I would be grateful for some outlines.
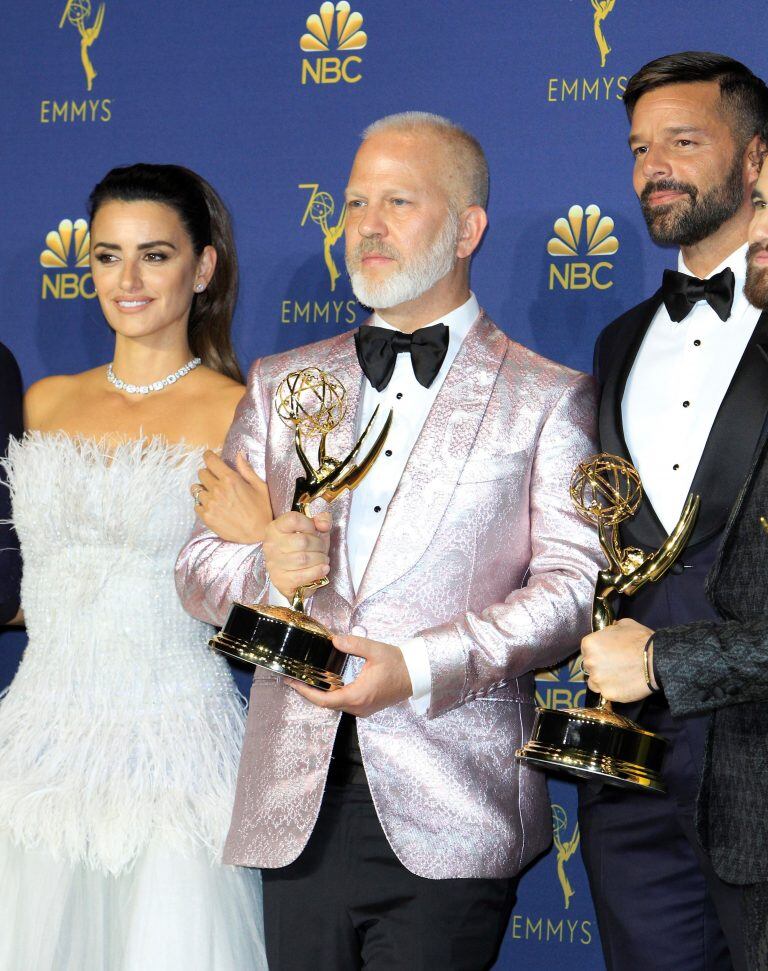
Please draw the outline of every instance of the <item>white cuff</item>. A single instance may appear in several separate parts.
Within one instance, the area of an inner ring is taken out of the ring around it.
[[[290,607],[291,603],[270,581],[269,588],[268,603],[271,605]]]
[[[431,671],[426,642],[419,636],[410,639],[400,646],[411,682],[413,691],[409,700],[415,712],[420,715],[426,714],[429,708],[431,700]]]

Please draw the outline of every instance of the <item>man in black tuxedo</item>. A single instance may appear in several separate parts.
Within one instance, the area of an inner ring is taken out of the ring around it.
[[[4,476],[0,475],[0,625],[9,623],[19,611],[19,593],[21,573],[21,564],[18,540],[9,522],[11,513],[9,496]],[[22,410],[22,388],[20,372],[14,357],[4,345],[0,343],[0,458],[6,454],[10,435],[19,437],[23,431]]]
[[[630,619],[622,619],[612,628],[587,636],[581,644],[590,687],[612,700],[624,702],[641,701],[662,688],[674,717],[713,713],[696,810],[697,833],[720,879],[744,887],[745,935],[750,969],[768,969],[768,814],[765,809],[765,794],[768,787],[768,526],[768,436],[764,428],[760,447],[724,530],[719,553],[706,582],[707,597],[721,619],[697,621],[654,631]],[[768,311],[768,167],[764,166],[752,195],[754,213],[749,230],[748,263],[745,292],[751,304]]]
[[[768,319],[743,293],[751,196],[765,148],[761,135],[768,120],[768,89],[744,65],[717,54],[690,52],[660,58],[643,67],[628,83],[624,98],[631,124],[630,147],[635,158],[633,181],[653,241],[680,247],[677,272],[665,271],[662,289],[604,329],[597,342],[594,366],[603,391],[600,409],[601,449],[630,458],[640,473],[646,496],[636,516],[622,528],[622,543],[655,551],[674,527],[689,491],[701,495],[701,507],[694,531],[680,559],[662,581],[623,601],[624,622],[596,637],[631,641],[640,658],[652,632],[722,619],[705,594],[705,578],[723,550],[724,529],[763,439],[768,405]],[[656,971],[721,971],[746,968],[740,888],[728,882],[730,873],[713,866],[715,848],[703,849],[696,834],[695,809],[711,716],[708,708],[678,707],[675,693],[649,692],[646,700],[625,706],[623,713],[670,740],[663,772],[669,793],[659,796],[584,783],[580,787],[581,844],[595,903],[606,962],[610,971],[643,971],[651,962]],[[599,691],[600,679],[594,680],[587,647],[589,687]]]

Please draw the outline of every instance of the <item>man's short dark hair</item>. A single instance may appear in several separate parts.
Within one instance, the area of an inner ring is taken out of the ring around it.
[[[710,52],[689,51],[664,56],[646,64],[629,79],[623,98],[628,115],[631,120],[638,99],[647,92],[670,84],[718,81],[723,108],[728,117],[734,136],[744,146],[757,134],[764,138],[768,127],[768,89],[764,81],[752,73],[744,64],[724,55]]]

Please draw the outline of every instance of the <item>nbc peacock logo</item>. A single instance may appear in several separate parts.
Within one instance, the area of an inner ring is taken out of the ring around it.
[[[57,228],[48,232],[45,238],[45,247],[40,254],[39,261],[41,266],[50,271],[43,274],[41,295],[44,300],[50,296],[55,299],[73,299],[79,297],[90,299],[96,296],[91,273],[76,272],[89,268],[89,257],[90,239],[88,223],[85,219],[81,218],[74,221],[62,218]]]
[[[599,290],[607,290],[614,282],[606,276],[614,264],[599,257],[613,256],[619,250],[619,242],[614,233],[614,222],[611,217],[602,215],[598,205],[591,204],[584,208],[579,205],[570,206],[567,217],[561,217],[556,220],[553,227],[555,235],[547,242],[547,253],[559,261],[550,263],[549,274],[549,289],[554,290],[556,284],[565,290],[585,290],[593,287]]]
[[[304,86],[310,81],[316,84],[335,84],[341,82],[355,84],[361,80],[360,67],[363,58],[354,52],[361,51],[366,47],[368,39],[366,32],[362,30],[363,14],[353,10],[347,0],[340,0],[335,4],[327,0],[320,7],[318,13],[311,14],[306,20],[306,32],[301,37],[299,46],[306,54],[321,55],[302,59],[301,82]],[[332,51],[338,52],[343,56],[329,56]]]
[[[555,709],[563,709],[581,707],[585,704],[586,696],[586,688],[584,675],[581,663],[581,654],[577,656],[558,668],[540,670],[536,672],[536,702],[538,706]]]

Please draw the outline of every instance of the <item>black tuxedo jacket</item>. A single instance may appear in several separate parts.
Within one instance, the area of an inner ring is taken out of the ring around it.
[[[728,522],[717,559],[709,577],[706,591],[723,620],[698,622],[659,630],[654,639],[654,662],[673,715],[687,715],[714,711],[697,806],[697,829],[718,874],[726,881],[743,884],[768,881],[768,592],[768,536],[759,521],[768,511],[768,442],[763,443]]]
[[[718,412],[692,483],[691,491],[701,496],[700,511],[686,551],[687,555],[720,537],[742,486],[763,433],[768,411],[768,311],[761,315]],[[621,404],[627,379],[643,339],[653,318],[661,303],[661,290],[653,296],[621,316],[600,334],[595,349],[595,374],[601,386],[599,426],[601,446],[603,450],[631,460],[624,436],[621,417]],[[665,541],[666,533],[649,501],[644,500],[636,516],[621,528],[622,536],[627,544],[655,550]]]
[[[701,509],[691,537],[679,561],[662,580],[623,600],[621,612],[656,630],[654,656],[672,715],[687,717],[708,738],[696,808],[700,835],[721,878],[743,884],[768,879],[768,815],[764,810],[768,763],[768,710],[763,713],[768,694],[766,663],[768,624],[762,619],[768,602],[768,538],[759,526],[759,514],[768,514],[768,314],[762,313],[719,409],[690,489],[701,496]],[[601,449],[630,459],[622,427],[621,404],[627,378],[648,328],[661,303],[660,291],[610,324],[597,339],[594,368],[602,389],[599,420]],[[622,543],[653,551],[663,543],[667,535],[649,501],[645,498],[636,516],[621,527]],[[642,704],[623,707],[629,717],[638,718]]]
[[[4,474],[0,474],[0,625],[12,619],[19,607],[19,592],[21,573],[21,564],[17,537],[9,522],[11,515],[10,500]],[[9,436],[20,437],[23,429],[22,414],[22,388],[20,372],[12,353],[0,343],[0,458],[6,454]]]

